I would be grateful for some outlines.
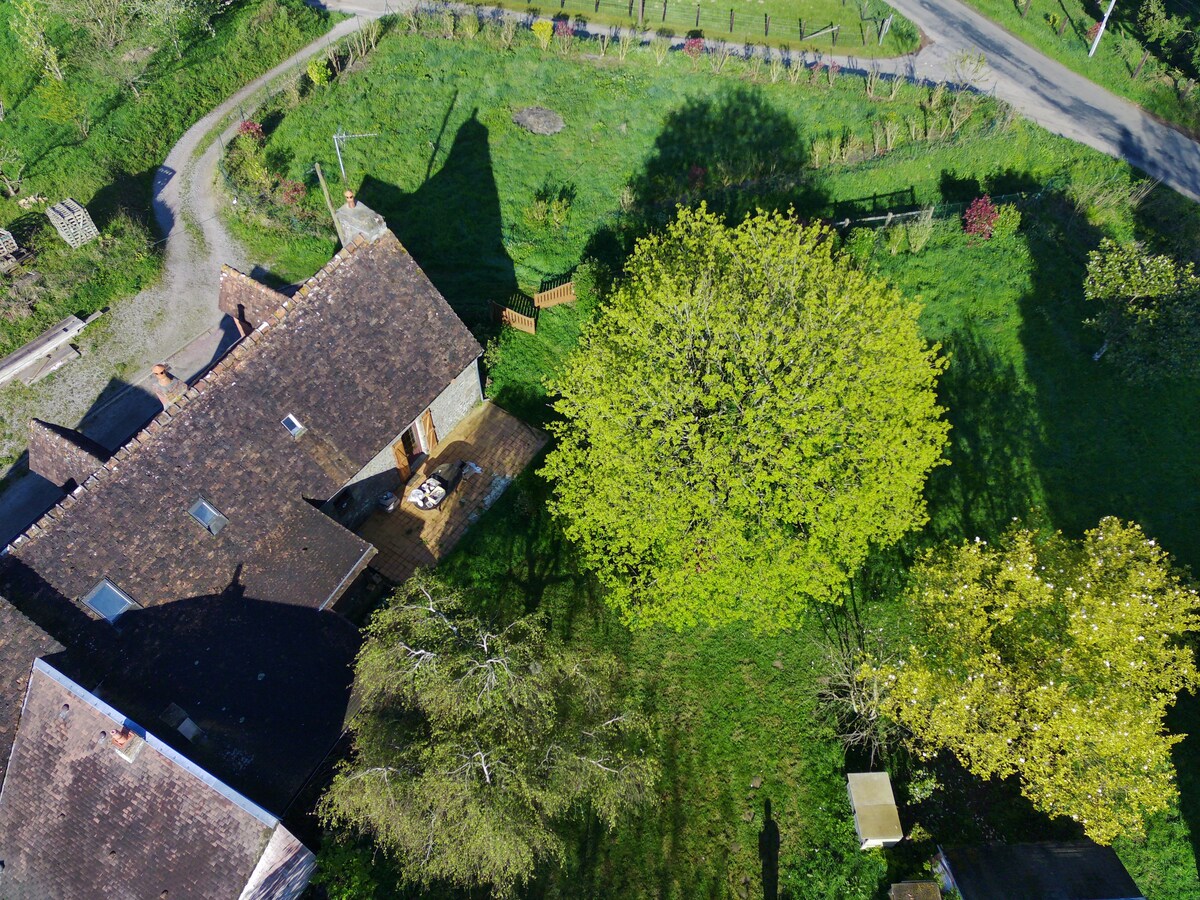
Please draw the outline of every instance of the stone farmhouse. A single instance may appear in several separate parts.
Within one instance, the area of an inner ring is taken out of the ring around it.
[[[222,270],[219,306],[233,317],[244,336],[213,368],[114,454],[63,426],[34,421],[31,426],[30,467],[65,488],[62,501],[11,543],[0,558],[0,595],[0,617],[15,620],[12,653],[0,642],[0,750],[6,762],[14,730],[17,738],[0,797],[0,897],[295,897],[306,883],[312,858],[279,822],[305,806],[345,728],[358,630],[332,608],[369,564],[377,549],[353,531],[376,506],[381,492],[395,490],[481,400],[478,343],[379,216],[359,204],[341,209],[346,247],[289,298],[232,269]],[[56,866],[71,840],[78,841],[69,866]],[[29,687],[19,727],[16,719],[27,680]]]

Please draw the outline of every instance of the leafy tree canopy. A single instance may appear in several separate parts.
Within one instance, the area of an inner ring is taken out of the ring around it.
[[[1191,264],[1181,264],[1166,256],[1148,254],[1138,243],[1122,245],[1106,238],[1095,251],[1090,252],[1084,295],[1099,306],[1087,323],[1103,332],[1106,343],[1103,352],[1131,380],[1177,375],[1200,376],[1200,280]]]
[[[552,385],[563,420],[553,427],[559,442],[543,471],[555,482],[554,510],[608,590],[608,600],[636,627],[748,621],[768,631],[795,625],[807,601],[836,602],[873,542],[890,543],[926,519],[922,491],[927,473],[940,459],[947,432],[933,389],[945,362],[917,334],[918,307],[838,253],[829,229],[803,226],[779,213],[760,213],[730,228],[704,208],[682,211],[664,233],[641,240],[607,305]]]
[[[591,810],[611,828],[621,813],[644,801],[657,778],[657,764],[645,754],[646,721],[618,701],[616,663],[611,657],[581,654],[551,640],[538,617],[526,617],[498,630],[463,612],[461,597],[428,575],[418,574],[373,619],[356,663],[356,688],[362,704],[352,721],[355,754],[340,770],[318,808],[325,822],[363,830],[396,859],[405,876],[419,885],[438,880],[466,887],[490,885],[496,895],[506,895],[530,877],[539,861],[563,859],[564,846],[554,826],[570,814]]]
[[[1179,691],[1200,685],[1192,651],[1179,640],[1199,622],[1200,598],[1174,574],[1167,554],[1135,526],[1107,517],[1080,541],[1015,528],[997,547],[978,540],[929,554],[916,568],[911,600],[913,618],[923,629],[906,662],[885,674],[893,685],[886,709],[911,732],[920,753],[949,749],[970,771],[983,778],[1020,776],[1023,793],[1045,814],[1074,818],[1098,842],[1142,834],[1145,816],[1169,807],[1176,796],[1170,750],[1182,737],[1167,734],[1162,719]]]

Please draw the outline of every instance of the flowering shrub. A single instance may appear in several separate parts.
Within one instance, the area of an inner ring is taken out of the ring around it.
[[[278,176],[275,191],[276,200],[284,205],[293,206],[300,202],[308,191],[302,182]]]
[[[532,24],[531,29],[537,39],[541,49],[545,50],[549,48],[550,43],[554,33],[554,26],[549,21],[543,20],[538,20]]]
[[[694,60],[698,59],[704,52],[704,38],[693,37],[686,40],[683,47],[683,52],[688,56]]]
[[[839,73],[841,68],[840,64],[835,61],[828,63],[827,70],[829,85],[833,85]]]
[[[237,138],[246,137],[256,143],[261,144],[265,141],[265,135],[261,124],[257,122],[247,120],[241,122],[238,126],[236,133]]]
[[[996,221],[999,214],[989,195],[985,194],[972,202],[964,215],[964,231],[972,238],[981,238],[986,241],[991,238]]]
[[[573,32],[569,21],[565,19],[557,19],[554,23],[554,29],[555,35],[561,38],[573,36]]]
[[[1095,41],[1096,38],[1100,31],[1101,26],[1101,22],[1096,22],[1087,30],[1087,39],[1089,44]]]

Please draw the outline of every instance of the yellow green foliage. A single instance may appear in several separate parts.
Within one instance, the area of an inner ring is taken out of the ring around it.
[[[531,29],[537,40],[542,50],[548,49],[554,33],[554,26],[549,20],[539,19],[532,24]]]
[[[973,773],[983,778],[1019,776],[1023,793],[1045,814],[1074,818],[1099,843],[1141,835],[1147,815],[1169,808],[1176,796],[1170,750],[1182,737],[1167,734],[1162,720],[1179,691],[1200,685],[1192,651],[1180,639],[1199,623],[1200,599],[1172,570],[1168,555],[1136,526],[1108,517],[1079,541],[1014,528],[997,547],[978,540],[928,554],[917,566],[909,603],[924,632],[904,664],[883,672],[893,687],[884,708],[912,733],[917,751],[925,755],[948,749]]]
[[[644,238],[627,264],[625,276],[553,384],[562,421],[552,427],[559,441],[544,470],[555,483],[554,509],[607,589],[606,598],[632,625],[752,622],[757,629],[774,630],[795,626],[809,601],[838,602],[871,545],[887,545],[926,520],[923,490],[927,474],[940,460],[948,429],[936,400],[935,383],[944,363],[917,333],[918,306],[835,251],[836,240],[827,228],[802,226],[786,215],[761,213],[730,228],[703,207],[682,211],[664,234]]]

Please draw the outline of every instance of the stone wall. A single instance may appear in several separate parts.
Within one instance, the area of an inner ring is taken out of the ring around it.
[[[439,442],[444,441],[456,425],[483,399],[477,360],[471,362],[432,403],[430,407]]]

